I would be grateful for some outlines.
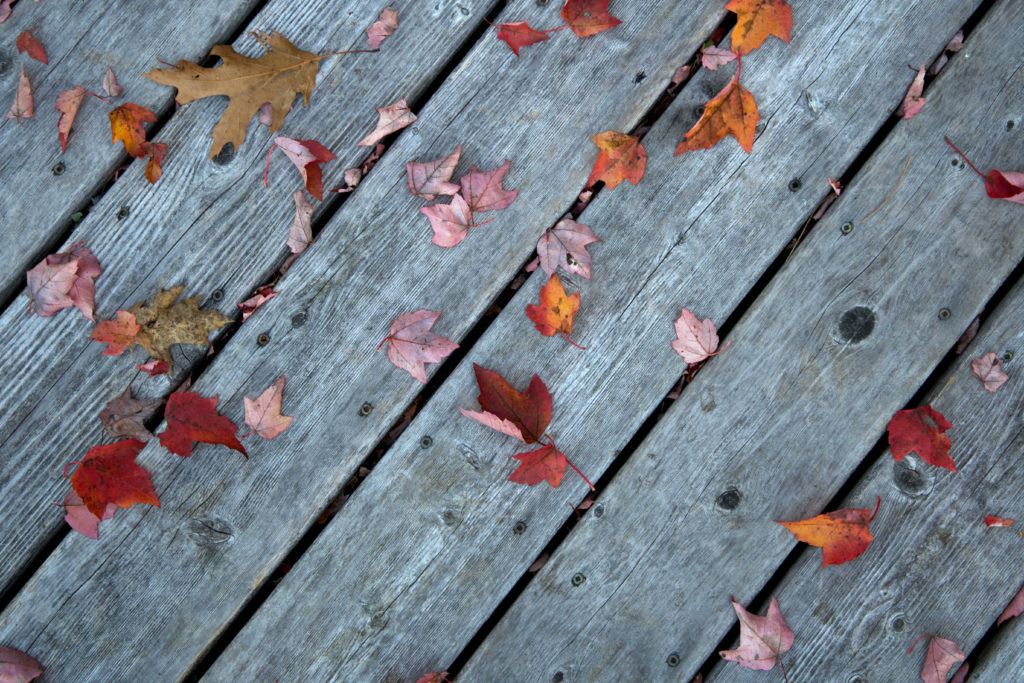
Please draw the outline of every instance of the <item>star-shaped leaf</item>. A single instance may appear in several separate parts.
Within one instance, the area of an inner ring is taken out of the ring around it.
[[[789,43],[792,24],[792,9],[786,0],[730,0],[724,8],[737,14],[737,24],[732,33],[732,50],[742,56],[759,47],[769,35],[774,35]]]
[[[956,472],[955,464],[949,453],[951,441],[944,433],[953,426],[944,416],[930,406],[926,406],[898,411],[887,426],[889,444],[895,460],[900,462],[909,452],[914,452],[927,463]]]
[[[766,614],[762,617],[748,612],[742,605],[731,598],[731,602],[740,623],[740,645],[737,649],[720,651],[719,654],[724,660],[737,662],[739,666],[755,670],[771,670],[782,655],[792,647],[795,636],[782,616],[777,600],[773,595]]]
[[[161,444],[171,452],[182,457],[191,457],[192,442],[220,444],[237,451],[247,457],[246,449],[239,441],[236,435],[238,428],[231,420],[217,412],[216,407],[219,397],[205,398],[194,392],[175,392],[168,397],[164,415],[167,426],[165,430],[158,435]]]
[[[108,504],[113,504],[125,508],[137,503],[160,505],[152,485],[149,473],[133,461],[145,445],[141,440],[127,439],[112,444],[92,447],[87,453],[71,476],[71,485],[91,513],[98,518],[103,518]]]
[[[709,148],[728,135],[732,135],[747,153],[751,152],[759,116],[754,96],[739,84],[738,78],[734,76],[725,87],[710,101],[706,104],[701,118],[685,135],[684,139],[676,148],[674,156],[690,151]]]
[[[520,466],[510,475],[509,480],[514,482],[532,486],[546,480],[552,487],[557,488],[565,471],[567,461],[563,453],[558,450],[553,443],[547,443],[532,451],[517,453],[511,457],[520,461]]]
[[[292,422],[294,418],[290,416],[285,416],[281,414],[282,395],[286,377],[281,376],[275,383],[262,392],[255,400],[243,396],[244,402],[245,423],[249,426],[261,437],[267,439],[273,439],[286,429]]]
[[[591,278],[591,257],[585,247],[590,244],[599,241],[589,226],[565,217],[552,228],[546,230],[537,243],[538,262],[541,269],[551,277],[560,266],[565,272],[577,274],[587,279]]]
[[[855,558],[864,552],[873,540],[869,527],[878,509],[877,505],[875,511],[864,509],[847,509],[839,510],[804,520],[791,522],[778,522],[793,534],[798,540],[823,549],[823,566],[831,564],[841,564]]]
[[[645,149],[637,137],[608,130],[591,138],[601,151],[587,183],[588,188],[599,181],[604,181],[609,190],[613,189],[624,179],[636,186],[643,176],[647,157]]]
[[[406,371],[421,383],[426,383],[426,374],[425,363],[438,363],[458,348],[457,344],[431,331],[431,329],[440,316],[441,312],[423,309],[399,315],[392,324],[389,334],[380,344],[388,343],[387,355],[390,361],[397,367]]]

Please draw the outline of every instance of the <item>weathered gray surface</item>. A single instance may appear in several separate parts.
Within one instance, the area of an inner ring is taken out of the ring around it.
[[[996,394],[987,392],[971,372],[971,359],[992,350],[999,354],[1024,348],[1024,332],[1019,321],[1024,300],[1024,285],[1019,285],[986,322],[979,335],[925,400],[954,424],[948,434],[957,474],[926,464],[914,455],[897,464],[887,450],[839,507],[873,507],[874,496],[882,496],[880,512],[870,526],[875,539],[862,557],[841,566],[822,568],[819,550],[804,552],[775,592],[786,620],[800,639],[785,659],[792,680],[852,680],[856,674],[867,680],[913,681],[921,669],[928,643],[922,642],[909,657],[906,651],[917,637],[928,632],[957,642],[963,651],[969,653],[1019,589],[1024,547],[1014,527],[986,529],[983,519],[988,513],[1011,518],[1018,514],[1024,482],[1021,414],[1024,410],[1024,387],[1019,364],[1006,366],[1011,378]],[[709,680],[756,680],[756,674],[724,662],[715,668]],[[977,679],[1012,681],[1020,675],[1014,676]]]
[[[590,478],[597,476],[685,369],[669,347],[673,321],[683,304],[720,322],[797,228],[826,188],[815,188],[808,180],[841,173],[905,90],[904,63],[928,60],[954,31],[968,9],[950,4],[951,13],[923,25],[920,8],[865,2],[852,13],[861,23],[832,7],[807,8],[792,47],[773,42],[744,61],[744,82],[757,96],[768,126],[748,158],[729,140],[709,152],[671,159],[671,150],[693,120],[693,108],[707,100],[729,76],[687,91],[648,137],[649,173],[637,188],[626,185],[604,195],[581,218],[605,241],[590,248],[595,257],[593,282],[566,277],[584,293],[574,337],[589,349],[583,353],[559,340],[540,338],[521,310],[536,297],[543,278],[535,274],[380,464],[211,670],[209,679],[290,678],[414,679],[418,673],[444,668],[537,554],[586,488],[571,471],[559,489],[517,487],[506,482],[517,443],[460,418],[456,408],[476,405],[470,360],[495,369],[522,387],[536,371],[554,393],[553,436]],[[576,673],[547,661],[534,629],[548,636],[590,626],[547,595],[528,624],[520,622],[513,636],[489,650],[491,669],[473,668],[465,680],[547,680],[558,670],[587,681],[597,670]],[[622,656],[607,675],[645,680],[663,670],[665,656],[617,652],[618,631],[598,647]],[[652,504],[645,489],[620,505],[636,508],[632,524],[670,523],[662,510],[647,518]],[[886,178],[870,189],[866,201],[879,202],[896,178]],[[791,195],[784,187],[794,175],[804,176],[808,191]],[[560,573],[557,592],[588,591],[569,587],[573,569]],[[512,533],[517,519],[528,523],[523,536]],[[421,451],[419,439],[430,434],[434,447]],[[808,109],[805,91],[811,94],[817,117]],[[638,456],[637,468],[648,469],[649,461]],[[315,605],[300,596],[320,595]],[[301,647],[312,638],[317,648]],[[823,150],[822,139],[835,141]]]
[[[524,261],[540,233],[570,205],[589,174],[596,153],[588,138],[600,130],[628,128],[660,93],[681,56],[690,54],[721,17],[719,2],[705,2],[700,11],[669,4],[626,7],[622,31],[575,42],[565,32],[533,61],[518,60],[490,34],[466,59],[389,153],[280,284],[280,294],[238,331],[194,389],[206,395],[220,394],[223,413],[241,422],[241,394],[254,395],[283,372],[288,378],[284,410],[298,417],[291,429],[273,442],[250,442],[250,460],[200,447],[190,462],[178,462],[153,445],[138,460],[153,472],[162,508],[133,509],[102,529],[99,544],[72,537],[66,539],[0,618],[0,639],[36,653],[57,674],[73,670],[77,679],[139,676],[156,669],[166,676],[181,675],[261,582],[420,389],[414,381],[372,351],[395,315],[424,306],[445,310],[437,330],[458,340]],[[417,211],[422,202],[409,198],[403,171],[406,160],[435,158],[462,143],[464,164],[490,169],[512,158],[509,186],[523,189],[520,199],[453,251],[430,246],[428,222]],[[508,11],[511,17],[550,21],[558,9],[521,1]],[[96,613],[104,614],[104,628],[91,642],[69,643],[71,636],[94,622]],[[321,111],[309,115],[309,128],[284,131],[296,137],[314,137],[323,125]],[[229,530],[225,538],[212,539],[202,531],[204,520]],[[144,661],[133,654],[154,641],[163,646]],[[242,297],[239,286],[223,286],[228,302]],[[356,414],[364,400],[375,405],[369,418]],[[272,344],[258,348],[255,337],[269,332]],[[219,273],[237,245],[222,250]],[[301,311],[307,321],[298,327],[291,321]],[[277,171],[295,183],[293,168]],[[279,222],[282,240],[290,217]],[[649,78],[634,84],[639,69]],[[359,126],[368,130],[374,116]]]
[[[731,347],[705,367],[600,497],[603,516],[588,515],[537,575],[462,672],[466,680],[522,679],[546,680],[559,671],[567,681],[618,680],[624,671],[641,680],[688,680],[735,621],[728,596],[745,602],[757,593],[795,543],[775,519],[803,519],[819,512],[872,445],[1024,253],[1019,206],[987,198],[976,175],[951,163],[953,156],[936,131],[946,132],[971,150],[984,150],[992,167],[1014,167],[1019,128],[1008,132],[1004,122],[1017,119],[1024,97],[1019,70],[1011,75],[1003,65],[1021,63],[1020,1],[999,4],[929,93],[927,107],[910,122],[901,122],[812,234],[730,334]],[[640,291],[647,306],[672,296],[719,321],[728,309],[692,293],[700,287],[715,287],[713,275],[723,273],[693,257],[668,259]],[[859,305],[877,316],[872,333],[856,344],[840,331],[841,315]],[[866,217],[892,189],[909,155],[914,158],[903,184],[882,211],[844,237],[839,225]],[[740,504],[729,512],[715,502],[730,487],[739,490]],[[895,65],[909,61],[884,40],[876,45]],[[903,6],[909,25],[930,13]],[[860,31],[834,31],[837,42],[847,45]],[[886,9],[876,5],[856,16],[881,18]],[[697,270],[697,284],[677,275],[692,264]],[[828,570],[834,577],[858,568],[853,563]],[[629,371],[644,381],[635,364],[642,351],[630,357]],[[587,579],[575,589],[569,581],[577,571]],[[673,651],[681,658],[677,669],[665,664]],[[628,325],[623,331],[632,344],[640,339]],[[943,322],[936,314],[946,306],[953,314]],[[592,381],[607,399],[607,382]],[[591,412],[585,422],[608,426]],[[728,252],[717,246],[707,259]]]
[[[108,112],[129,100],[164,116],[172,105],[173,92],[141,76],[162,58],[173,62],[179,58],[200,59],[214,43],[225,41],[258,3],[254,0],[143,2],[136,0],[113,0],[109,2],[51,3],[22,2],[0,28],[3,44],[0,54],[0,88],[4,106],[0,122],[0,173],[5,189],[0,199],[0,301],[25,287],[24,272],[40,260],[47,246],[53,244],[71,225],[71,213],[82,210],[119,167],[130,162],[122,144],[112,145]],[[79,86],[103,96],[102,79],[109,65],[126,91],[108,104],[87,95],[70,132],[66,154],[61,152],[57,128],[60,113],[53,108],[59,92]],[[5,117],[16,89],[22,64],[33,87],[36,116],[19,124]],[[22,30],[40,26],[34,33],[48,52],[49,67],[15,50],[15,38]],[[174,144],[167,156],[167,164],[185,164]],[[139,193],[167,192],[168,187],[136,189]],[[52,168],[63,161],[64,173],[55,177]]]
[[[1003,624],[992,640],[979,652],[971,653],[975,661],[971,663],[971,680],[982,681],[1008,681],[1019,675],[1020,671],[1024,670],[1024,651],[1020,648],[1021,639],[1024,635],[1024,619],[1017,617]]]
[[[209,161],[210,134],[226,103],[220,98],[210,98],[182,107],[162,131],[160,138],[170,144],[161,181],[153,187],[142,176],[142,164],[133,165],[68,239],[69,244],[84,239],[106,269],[97,281],[97,317],[105,318],[168,287],[186,284],[184,297],[223,291],[221,311],[237,316],[236,304],[267,279],[288,252],[285,243],[294,213],[292,192],[302,186],[299,174],[279,151],[274,156],[267,189],[260,185],[271,135],[254,120],[240,151],[226,164]],[[134,369],[146,358],[144,351],[113,357],[100,355],[105,346],[88,340],[93,325],[71,308],[46,319],[27,315],[27,298],[19,297],[0,319],[0,374],[7,382],[0,403],[0,573],[0,587],[6,587],[27,560],[64,522],[49,502],[61,502],[69,485],[58,477],[65,464],[78,459],[102,438],[97,413],[130,382],[141,395],[167,394],[167,378],[150,378]],[[280,135],[318,139],[340,157],[324,167],[324,187],[339,185],[345,168],[359,163],[368,150],[354,146],[377,122],[376,107],[419,94],[437,74],[434,54],[455,51],[491,5],[478,3],[468,16],[448,1],[427,12],[412,13],[379,53],[347,55],[324,61],[309,108],[297,107],[286,120]],[[323,5],[278,2],[269,5],[253,20],[253,27],[272,27],[286,36],[305,36],[299,46],[324,52],[341,47],[362,47],[366,29],[380,11],[362,5],[355,14],[326,12]],[[248,321],[263,331],[266,312],[289,304],[279,297]],[[193,347],[180,356],[176,367],[183,371],[204,352]],[[254,38],[241,38],[239,51],[259,55]],[[130,209],[128,218],[116,220],[121,206]],[[278,314],[290,318],[292,310]]]

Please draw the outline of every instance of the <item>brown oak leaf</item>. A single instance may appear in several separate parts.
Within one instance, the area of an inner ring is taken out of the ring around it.
[[[231,322],[231,318],[226,317],[216,310],[200,310],[198,306],[199,296],[175,302],[185,286],[179,286],[159,291],[150,303],[140,301],[127,311],[133,314],[140,329],[134,342],[140,345],[154,358],[165,362],[170,370],[174,368],[170,347],[176,344],[188,344],[207,346],[209,334]]]

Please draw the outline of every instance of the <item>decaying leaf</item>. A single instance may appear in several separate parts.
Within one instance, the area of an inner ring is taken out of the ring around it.
[[[560,15],[578,37],[587,37],[620,25],[622,21],[608,13],[609,0],[566,0]]]
[[[944,416],[930,406],[926,406],[898,411],[887,426],[889,444],[895,460],[900,462],[909,452],[914,452],[927,463],[956,472],[955,464],[949,453],[951,441],[944,433],[953,426]]]
[[[16,46],[19,53],[26,52],[31,58],[48,65],[48,59],[45,49],[39,41],[32,33],[37,27],[20,32],[16,40]]]
[[[879,496],[874,513],[868,509],[843,509],[804,520],[791,522],[777,522],[791,532],[798,540],[823,549],[823,559],[822,566],[844,563],[857,557],[865,551],[873,540],[869,527],[870,522],[874,519],[880,505]]]
[[[742,56],[759,47],[768,36],[773,35],[789,43],[792,24],[792,7],[784,0],[730,0],[724,8],[737,14],[737,24],[732,33],[732,50]]]
[[[380,118],[374,130],[355,145],[360,146],[373,146],[384,137],[405,127],[417,120],[416,115],[411,112],[404,97],[391,105],[377,109]]]
[[[392,364],[406,371],[421,383],[426,383],[426,374],[425,363],[438,363],[458,348],[457,344],[431,331],[431,329],[440,316],[440,312],[423,309],[403,314],[392,322],[389,334],[378,346],[378,351],[384,343],[388,344],[387,355]]]
[[[200,310],[198,306],[199,296],[175,302],[185,286],[178,286],[170,289],[162,290],[154,297],[151,303],[141,302],[134,305],[127,311],[134,315],[140,328],[135,340],[155,359],[162,360],[173,370],[173,363],[170,347],[176,344],[208,345],[209,334],[229,323],[231,319],[214,310]]]
[[[98,526],[100,521],[104,521],[113,517],[118,506],[111,503],[107,503],[102,517],[98,517],[88,510],[81,498],[73,489],[67,493],[64,501],[59,505],[65,509],[65,520],[72,529],[93,540],[98,540]],[[3,676],[4,672],[2,660],[0,661],[0,681],[4,681]]]
[[[58,122],[59,140],[61,145],[62,153],[66,151],[67,142],[71,127],[78,110],[87,92],[81,85],[59,93],[56,100],[55,109],[62,112]]]
[[[759,116],[754,96],[739,84],[738,76],[734,76],[724,88],[710,101],[706,104],[702,116],[686,134],[675,150],[674,156],[690,151],[709,148],[728,135],[732,135],[747,153],[751,152]]]
[[[118,97],[123,93],[124,89],[119,83],[111,67],[108,67],[103,77],[102,86],[106,94],[110,97]]]
[[[637,137],[608,130],[591,138],[601,151],[590,176],[587,181],[587,186],[592,187],[597,181],[603,181],[608,189],[612,190],[624,179],[636,186],[643,176],[647,157],[645,149]]]
[[[236,305],[242,310],[242,322],[246,320],[262,305],[271,298],[278,294],[278,292],[273,291],[271,286],[265,286],[256,291],[251,297]]]
[[[112,444],[92,447],[81,461],[75,462],[78,466],[71,476],[71,485],[91,513],[98,518],[102,518],[109,503],[125,508],[137,503],[160,506],[148,472],[133,461],[146,443],[133,439],[127,439]]]
[[[914,641],[907,653],[912,654],[913,649],[922,638],[931,638],[921,673],[921,678],[924,683],[946,683],[951,668],[965,659],[965,655],[954,641],[949,640],[930,634],[924,634]]]
[[[255,400],[244,396],[244,405],[245,423],[254,430],[256,434],[266,439],[273,439],[286,429],[292,422],[294,417],[281,415],[281,406],[285,377],[281,376],[275,383],[262,392]]]
[[[25,653],[10,647],[0,647],[0,681],[7,683],[28,683],[42,674],[44,670],[39,662]],[[0,7],[0,22],[4,21],[10,13],[10,0],[6,0]]]
[[[450,181],[458,163],[461,152],[460,144],[453,153],[443,158],[423,163],[411,161],[407,163],[406,167],[409,187],[412,194],[428,201],[434,201],[438,195],[452,196],[459,192],[460,186]]]
[[[573,319],[580,306],[580,292],[567,296],[557,274],[553,274],[545,285],[541,288],[539,304],[529,304],[526,308],[527,315],[541,334],[545,336],[560,334],[573,345],[581,348],[568,337],[572,332]]]
[[[720,651],[719,654],[724,660],[737,662],[739,666],[755,670],[772,670],[777,660],[782,667],[781,655],[789,650],[794,642],[794,635],[781,614],[780,608],[776,598],[772,596],[766,615],[762,617],[748,612],[741,604],[730,598],[731,602],[740,624],[740,644],[738,648]]]
[[[281,149],[300,172],[306,189],[318,200],[322,200],[322,170],[319,164],[336,159],[335,155],[317,141],[313,140],[297,140],[282,136],[274,137],[275,146]],[[267,167],[269,169],[270,156],[268,152]],[[266,186],[266,175],[263,182]]]
[[[1003,369],[1001,358],[994,352],[990,351],[982,356],[977,358],[972,359],[971,364],[972,374],[981,381],[984,388],[990,392],[995,392],[1010,378]]]
[[[398,16],[396,11],[387,7],[381,13],[378,20],[371,25],[367,32],[367,42],[372,49],[378,49],[382,42],[389,36],[393,34],[398,27]]]
[[[714,71],[737,58],[737,54],[731,50],[720,48],[713,46],[709,46],[702,49],[701,56],[701,63],[704,68]]]
[[[158,435],[161,445],[171,452],[182,457],[191,457],[192,442],[220,444],[237,451],[247,458],[246,450],[236,436],[238,428],[231,420],[217,412],[218,397],[204,398],[195,392],[173,392],[168,398],[164,415],[167,426],[165,430]]]
[[[924,85],[925,69],[925,65],[922,64],[906,94],[900,106],[896,111],[896,115],[901,117],[905,120],[911,119],[919,112],[926,102],[925,98],[921,97]]]
[[[30,82],[25,73],[24,67],[22,67],[19,78],[18,86],[14,100],[8,113],[6,118],[11,119],[16,119],[20,125],[22,120],[34,117],[34,100]]]
[[[214,129],[210,157],[215,157],[229,141],[238,151],[245,138],[247,124],[265,102],[271,106],[271,132],[279,130],[297,94],[302,94],[306,105],[315,86],[319,60],[324,57],[298,49],[288,39],[276,32],[269,34],[255,31],[254,35],[267,52],[257,59],[240,55],[230,45],[215,45],[210,54],[221,59],[223,63],[208,69],[186,60],[179,60],[173,69],[156,69],[143,75],[158,83],[178,88],[176,101],[180,104],[215,95],[227,95],[230,102]]]
[[[689,364],[699,363],[709,357],[721,352],[718,348],[719,339],[716,327],[708,317],[701,321],[691,312],[683,307],[680,317],[675,321],[675,330],[678,338],[671,343],[672,348]]]
[[[507,43],[517,57],[519,54],[519,50],[524,47],[543,41],[549,40],[547,33],[558,29],[551,29],[547,31],[536,30],[529,26],[527,22],[517,22],[513,23],[503,23],[498,25],[497,38]]]
[[[94,320],[95,279],[103,272],[97,259],[83,243],[77,243],[67,252],[49,255],[39,264],[27,272],[29,295],[36,313],[44,317],[51,316],[57,311],[74,304],[87,319]]]
[[[137,399],[132,397],[130,385],[122,394],[111,400],[99,414],[99,418],[109,436],[114,439],[123,438],[129,438],[141,441],[147,441],[153,438],[153,434],[144,425],[145,420],[149,419],[162,402],[159,398]]]
[[[1020,615],[1024,610],[1024,586],[1014,596],[997,619],[997,626],[1009,619]]]
[[[553,275],[559,267],[569,273],[577,274],[590,280],[591,272],[591,257],[585,246],[601,240],[594,235],[590,227],[568,218],[559,221],[554,227],[547,230],[537,243],[538,265],[549,276]]]
[[[286,243],[292,253],[297,254],[303,252],[312,242],[311,216],[313,212],[313,207],[306,199],[301,189],[296,191],[292,194],[296,207],[296,213],[289,231],[289,236]]]

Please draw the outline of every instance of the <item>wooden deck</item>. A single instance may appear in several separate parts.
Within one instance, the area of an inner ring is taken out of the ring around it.
[[[985,514],[1024,519],[1024,386],[1019,366],[1024,360],[1024,207],[986,197],[982,182],[942,140],[947,134],[984,169],[1024,170],[1024,0],[795,0],[792,43],[772,39],[743,59],[742,84],[755,95],[762,119],[750,156],[729,138],[709,150],[673,156],[674,147],[736,70],[697,71],[674,98],[665,96],[672,76],[730,16],[721,0],[611,2],[621,26],[581,41],[565,30],[515,56],[484,22],[525,21],[542,29],[559,25],[559,1],[399,0],[399,28],[377,52],[323,59],[309,106],[296,105],[278,134],[319,141],[339,157],[322,168],[327,189],[368,154],[356,144],[377,122],[376,110],[404,96],[420,118],[397,135],[355,191],[316,203],[317,238],[274,285],[279,294],[243,323],[236,306],[284,265],[298,175],[279,154],[262,186],[263,163],[273,135],[253,118],[243,145],[209,160],[210,132],[226,106],[222,97],[174,107],[174,91],[140,76],[165,61],[200,60],[219,42],[253,56],[263,53],[250,30],[278,31],[310,53],[357,49],[386,3],[273,0],[72,3],[19,1],[0,31],[0,85],[10,101],[23,64],[35,88],[36,118],[0,121],[0,378],[0,647],[20,648],[44,664],[44,681],[413,681],[426,672],[448,670],[457,681],[685,681],[782,680],[781,671],[751,672],[717,657],[739,634],[729,596],[762,614],[773,594],[797,640],[783,657],[790,681],[909,681],[918,679],[925,651],[906,652],[921,633],[954,639],[968,656],[974,681],[1009,681],[1024,675],[1018,619],[994,628],[996,618],[1024,582],[1024,540],[1015,528],[985,530]],[[181,460],[152,441],[137,459],[153,478],[161,506],[136,505],[101,524],[98,542],[69,531],[57,503],[70,489],[60,470],[102,439],[97,413],[129,384],[136,396],[165,397],[186,381],[240,425],[243,395],[253,397],[283,374],[290,428],[275,440],[245,439],[249,459],[208,444]],[[103,357],[91,323],[71,308],[47,319],[26,313],[25,272],[44,257],[84,240],[103,265],[95,302],[99,320],[176,284],[237,321],[205,347],[178,347],[173,378],[140,373],[144,351]],[[592,135],[642,126],[649,164],[641,183],[600,190],[578,218],[595,231],[593,279],[565,276],[566,290],[583,292],[573,337],[586,351],[538,334],[524,312],[547,279],[541,271],[524,276],[539,236],[574,207],[598,156]],[[477,404],[473,362],[498,371],[519,388],[539,373],[555,398],[551,434],[597,487],[595,504],[576,512],[590,489],[570,471],[558,488],[509,483],[515,442],[458,415]],[[405,182],[405,162],[440,158],[460,145],[459,172],[512,162],[505,184],[520,196],[454,249],[439,249]],[[821,567],[821,554],[775,524],[842,508],[872,507],[882,499],[869,550],[844,565]],[[444,311],[436,330],[462,346],[446,363],[429,366],[425,388],[374,350],[398,314],[422,308]],[[898,464],[885,447],[885,426],[898,410],[926,403],[950,419],[956,474],[909,457]],[[163,176],[154,186],[110,138],[106,111],[128,100],[160,116],[155,140],[168,144]],[[674,397],[687,366],[669,345],[681,306],[716,321],[729,345]],[[86,98],[62,155],[57,138],[56,94],[78,84],[96,92],[109,65],[127,91],[110,105]],[[961,28],[966,44],[926,86],[924,110],[908,121],[893,116],[919,64],[931,64]],[[988,351],[1007,356],[1008,384],[991,394],[970,373],[970,360]],[[49,66],[14,51],[15,35],[38,24]],[[829,192],[828,177],[843,179],[844,191],[817,221],[808,220]],[[959,337],[979,314],[981,330],[962,354],[953,353]],[[844,325],[851,311],[872,325]]]

